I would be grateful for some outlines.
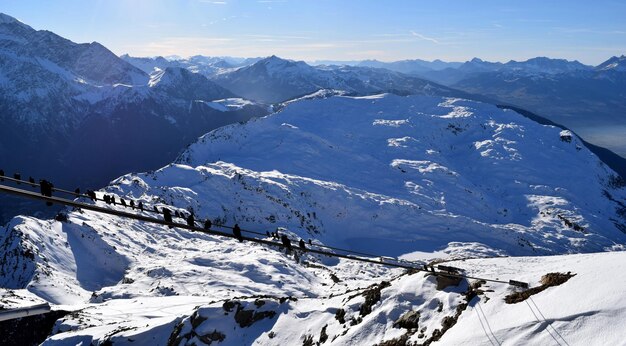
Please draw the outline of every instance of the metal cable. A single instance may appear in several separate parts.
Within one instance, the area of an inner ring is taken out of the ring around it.
[[[320,244],[313,244],[313,246],[326,249],[339,251],[360,256],[375,257],[381,257],[378,255],[367,253]],[[91,199],[91,197],[86,194],[54,187],[52,187],[52,190],[80,198],[87,198]],[[24,180],[6,176],[2,176],[1,178],[11,181],[17,184],[24,184],[36,188],[40,186],[40,184]],[[154,210],[154,206],[146,205],[141,210],[136,204],[134,209],[162,215],[162,212]],[[249,230],[241,229],[241,232],[263,236],[267,236],[267,234],[265,233]],[[214,224],[213,226],[232,230],[233,227],[225,225]],[[422,266],[423,263],[408,261],[402,261],[404,262]],[[98,201],[107,202],[102,198],[97,198],[96,196],[95,200]],[[388,260],[400,261],[400,260],[387,257]],[[174,218],[177,216],[173,215],[171,216]],[[126,207],[130,207],[127,204]]]
[[[104,208],[98,206],[56,197],[48,197],[37,193],[3,185],[0,185],[0,191],[25,197],[84,209],[106,214],[122,217],[168,226],[181,228],[196,232],[225,237],[239,239],[233,234],[210,230],[175,222],[170,223],[160,219],[113,209]],[[368,263],[425,272],[435,275],[487,281],[499,283],[510,284],[510,282],[494,279],[481,278],[457,273],[428,270],[424,268],[401,263],[391,263],[369,258],[359,257],[329,252],[315,249],[309,247],[307,248],[296,248],[301,251],[318,254],[326,256],[341,258]],[[241,239],[265,245],[284,247],[282,243],[251,237],[241,236]]]

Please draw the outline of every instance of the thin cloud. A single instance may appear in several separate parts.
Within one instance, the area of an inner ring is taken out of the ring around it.
[[[404,33],[387,33],[385,34],[379,34],[371,35],[374,37],[408,37],[411,35]]]
[[[267,56],[274,54],[301,60],[313,56],[327,57],[331,56],[333,51],[346,48],[343,43],[331,42],[318,42],[300,43],[278,42],[273,45],[267,45],[269,39],[239,36],[235,37],[170,37],[144,45],[127,45],[120,47],[122,52],[137,56],[165,56],[170,55],[191,56],[196,55],[219,56]]]
[[[564,33],[574,34],[587,33],[593,34],[614,35],[622,35],[626,34],[626,31],[620,30],[597,30],[586,28],[573,28],[559,27],[555,27],[554,29]]]
[[[439,41],[433,38],[428,37],[414,31],[410,31],[411,34],[416,37],[420,38],[420,39],[432,42],[436,44],[439,44]]]
[[[285,35],[273,35],[253,34],[249,34],[247,35],[243,35],[243,37],[246,37],[256,39],[262,39],[281,40],[309,40],[312,38],[310,37],[305,36]]]
[[[226,1],[222,1],[204,0],[198,0],[199,2],[204,3],[219,5],[226,5],[227,3]]]

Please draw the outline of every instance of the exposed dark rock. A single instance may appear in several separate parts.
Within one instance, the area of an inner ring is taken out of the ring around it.
[[[360,316],[365,316],[371,313],[373,306],[380,301],[381,297],[381,290],[385,288],[390,286],[390,283],[386,281],[382,281],[380,284],[376,284],[369,288],[361,294],[365,297],[365,302],[359,307]]]
[[[436,276],[437,286],[437,290],[442,290],[450,286],[457,286],[461,283],[463,279],[460,277],[449,276],[443,275],[438,275]]]
[[[235,302],[228,300],[224,302],[222,308],[227,312],[231,312],[233,309],[238,303],[239,302]]]
[[[379,346],[404,346],[409,345],[408,340],[411,336],[409,334],[405,334],[401,336],[400,337],[385,341],[378,344],[376,345]]]
[[[245,310],[242,308],[238,308],[236,313],[235,314],[235,321],[242,327],[247,327],[253,324],[254,322],[254,317],[255,311],[253,310]]]
[[[244,328],[250,326],[256,322],[266,318],[272,318],[276,315],[276,311],[264,311],[258,312],[254,310],[245,310],[238,301],[238,306],[234,317],[236,322],[238,323],[240,327]]]
[[[197,337],[203,342],[210,345],[213,341],[222,342],[226,338],[225,334],[222,333],[216,330],[214,330],[214,331],[208,334],[200,336]]]
[[[52,311],[45,314],[31,316],[0,322],[0,345],[38,345],[44,341],[49,336],[56,321],[69,313],[66,311]]]
[[[339,309],[336,311],[335,318],[335,319],[339,321],[339,323],[343,324],[346,322],[345,319],[345,310],[343,309]]]
[[[206,318],[199,315],[198,311],[195,311],[192,315],[190,319],[191,324],[193,328],[194,329],[195,329],[206,320]]]
[[[569,272],[567,273],[549,273],[545,275],[541,278],[541,285],[536,287],[530,288],[526,290],[518,292],[515,292],[505,297],[505,302],[508,304],[513,304],[521,302],[527,299],[531,296],[537,294],[550,287],[560,285],[568,281],[572,277],[576,275]]]
[[[400,317],[394,324],[394,328],[416,329],[418,328],[418,324],[420,316],[420,313],[416,311],[409,311]]]
[[[279,298],[279,301],[281,304],[284,303],[289,300],[290,301],[295,301],[293,302],[297,301],[297,298],[289,296],[290,297],[283,297]]]
[[[325,325],[322,329],[320,333],[320,336],[318,344],[321,344],[326,342],[328,338],[328,335],[326,331],[327,327],[327,325]]]

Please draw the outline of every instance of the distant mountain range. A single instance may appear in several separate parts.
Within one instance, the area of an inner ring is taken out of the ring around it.
[[[310,63],[313,65],[345,65],[366,67],[383,68],[393,71],[408,74],[417,74],[430,71],[442,70],[448,68],[457,68],[463,63],[459,62],[447,62],[437,59],[433,61],[429,61],[418,59],[396,61],[394,62],[384,62],[373,59],[369,60],[357,61],[314,61]]]
[[[455,69],[450,68],[442,70],[422,73],[421,76],[445,85],[474,94],[479,94],[506,104],[513,105],[527,109],[558,123],[565,125],[574,130],[591,143],[609,148],[626,158],[626,89],[626,56],[612,58],[595,67],[584,65],[576,61],[542,58],[531,59],[525,62],[491,63],[477,59],[467,62]]]
[[[340,65],[327,65],[312,66],[302,61],[287,60],[274,56],[263,58],[240,59],[225,57],[218,58],[197,56],[186,59],[169,60],[162,57],[148,58],[139,58],[123,55],[121,58],[148,73],[168,67],[182,67],[205,76],[221,86],[243,97],[265,103],[279,103],[324,89],[340,90],[353,95],[365,95],[386,92],[408,95],[413,94],[429,94],[433,95],[467,97],[468,94],[410,75],[378,67],[375,61],[364,62],[358,66]]]
[[[423,94],[445,96],[468,96],[465,93],[419,78],[400,73],[378,68],[351,66],[323,66],[313,67],[302,61],[292,61],[272,56],[258,61],[254,64],[214,76],[213,80],[218,84],[244,97],[262,102],[271,103],[281,102],[311,93],[321,89],[328,89],[341,90],[354,95],[364,95],[388,92],[402,95],[417,94]]]
[[[420,75],[447,85],[451,85],[472,76],[484,73],[499,72],[526,76],[549,75],[555,75],[563,73],[572,73],[580,71],[588,71],[593,70],[593,67],[585,65],[577,61],[569,61],[562,59],[552,59],[544,57],[538,57],[521,62],[515,61],[510,61],[506,63],[484,61],[478,58],[473,59],[455,67],[450,67],[443,69],[426,71],[419,73]]]
[[[466,62],[425,61],[420,59],[391,62],[383,62],[375,60],[353,61],[313,61],[313,66],[301,61],[284,60],[277,57],[247,59],[223,57],[216,58],[195,56],[187,59],[171,60],[163,58],[135,58],[123,56],[125,60],[148,72],[167,66],[184,67],[203,74],[220,85],[236,93],[255,100],[272,103],[303,95],[320,88],[345,90],[351,93],[360,94],[379,92],[390,92],[402,94],[411,94],[423,92],[429,88],[436,88],[434,94],[467,97],[492,103],[499,103],[524,108],[551,120],[570,127],[590,142],[611,149],[626,158],[626,100],[626,87],[625,56],[614,57],[595,67],[572,61],[542,57],[533,58],[525,61],[491,62],[475,58]]]
[[[163,69],[167,67],[178,67],[187,69],[195,73],[199,73],[208,77],[221,73],[252,64],[263,58],[246,58],[218,57],[194,56],[187,58],[182,58],[178,57],[174,58],[154,57],[155,58],[137,57],[132,57],[126,54],[119,57],[123,60],[135,66],[148,74],[152,73],[156,69]]]

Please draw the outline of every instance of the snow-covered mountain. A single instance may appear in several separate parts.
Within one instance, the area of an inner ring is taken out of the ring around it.
[[[383,62],[376,60],[364,60],[355,65],[364,67],[383,68],[393,71],[409,74],[418,74],[430,71],[442,70],[448,68],[458,68],[463,63],[455,62],[447,62],[437,59],[433,61],[427,61],[419,59],[414,59],[412,60],[403,60],[391,62]]]
[[[515,291],[503,284],[465,281],[444,289],[444,279],[372,265],[296,253],[298,259],[280,249],[103,215],[85,210],[67,210],[68,222],[15,217],[0,233],[0,286],[12,290],[3,295],[16,300],[25,290],[74,312],[58,320],[46,344],[104,343],[143,345],[244,344],[404,344],[409,340],[419,343],[464,344],[516,343],[545,344],[555,339],[619,342],[618,322],[626,318],[621,291],[625,278],[618,269],[626,246],[626,183],[584,146],[573,133],[534,122],[516,113],[486,104],[461,99],[383,94],[365,97],[308,98],[289,102],[280,112],[242,124],[228,125],[204,135],[173,163],[154,172],[123,175],[104,190],[98,192],[195,215],[197,220],[211,219],[216,224],[241,225],[243,229],[264,233],[280,227],[291,237],[411,260],[457,259],[451,264],[467,270],[470,275],[502,280],[519,279],[538,287],[541,276],[553,272],[576,274],[568,281],[539,293],[526,303],[508,304],[503,299]],[[550,257],[480,258],[506,256],[538,256],[620,250],[616,253]],[[99,202],[103,208],[123,208]]]
[[[585,65],[577,61],[570,61],[563,59],[553,59],[545,57],[537,57],[523,61],[519,61],[512,60],[506,63],[494,62],[485,61],[479,58],[475,58],[458,66],[452,66],[444,69],[425,71],[417,74],[419,75],[445,85],[452,85],[465,79],[475,77],[485,73],[497,73],[509,75],[524,76],[548,76],[565,73],[574,73],[582,71],[591,71],[594,67]]]
[[[246,102],[238,102],[245,107],[214,106],[212,101],[237,97],[233,93],[220,87],[203,76],[179,67],[168,67],[156,72],[151,76],[121,59],[98,43],[77,44],[48,31],[34,29],[5,14],[0,14],[0,151],[0,168],[9,173],[18,172],[38,178],[45,178],[60,184],[103,186],[113,178],[129,171],[141,171],[162,166],[175,158],[184,147],[206,132],[220,126],[267,114],[265,107]],[[13,205],[0,207],[0,221],[14,214]]]
[[[507,70],[517,71],[528,74],[554,74],[567,73],[581,71],[587,71],[592,69],[592,67],[581,63],[577,61],[570,61],[563,59],[553,59],[545,57],[537,57],[521,62],[511,60],[502,66]]]
[[[132,57],[126,54],[119,57],[122,59],[142,70],[147,73],[152,73],[156,69],[162,70],[168,67],[179,67],[187,69],[192,72],[201,74],[208,78],[211,78],[218,74],[225,73],[244,66],[248,66],[261,59],[259,58],[246,58],[224,57],[211,57],[198,55],[187,58],[176,57],[175,59],[168,59],[161,57]]]
[[[133,57],[127,54],[125,54],[120,56],[120,60],[121,59],[141,70],[148,74],[154,73],[155,69],[162,70],[166,69],[168,67],[180,67],[173,61],[160,56],[154,57]]]
[[[374,60],[337,62],[341,65],[326,65],[310,66],[304,62],[290,61],[273,56],[258,61],[252,66],[240,59],[235,67],[220,58],[199,57],[169,62],[195,71],[199,71],[226,88],[246,97],[270,103],[280,102],[312,93],[320,89],[339,90],[354,95],[365,95],[381,92],[393,92],[401,95],[426,93],[432,95],[461,97],[516,106],[527,109],[557,123],[563,124],[575,130],[591,143],[601,147],[607,147],[622,157],[626,157],[626,142],[621,134],[626,130],[626,119],[620,115],[624,112],[624,88],[622,84],[626,81],[619,67],[619,58],[615,57],[595,68],[576,61],[538,57],[524,61],[490,62],[476,58],[462,64],[437,61],[429,62],[417,59],[385,63]],[[450,89],[424,81],[416,75],[455,88]]]
[[[214,78],[215,82],[232,91],[247,98],[263,102],[274,103],[288,100],[312,93],[320,89],[328,89],[341,90],[351,94],[362,95],[384,92],[392,92],[398,94],[423,94],[443,96],[453,96],[466,95],[461,92],[421,79],[385,69],[349,66],[311,66],[302,61],[294,61],[272,56],[256,62],[252,65],[221,74]]]
[[[39,179],[37,168],[60,187],[74,188],[61,179],[84,185],[83,177],[106,177],[177,159],[161,169],[123,175],[96,193],[132,200],[213,221],[214,227],[238,225],[261,234],[278,229],[292,238],[400,258],[405,261],[449,261],[470,276],[506,281],[512,279],[530,282],[532,289],[522,292],[503,283],[446,279],[409,271],[271,247],[91,212],[80,208],[66,209],[55,219],[16,216],[0,230],[0,310],[41,301],[51,302],[56,312],[48,315],[49,331],[42,322],[19,328],[9,324],[0,324],[0,345],[18,331],[47,336],[44,345],[108,344],[125,345],[279,344],[392,345],[418,344],[471,345],[516,344],[621,344],[626,311],[622,289],[626,283],[620,265],[626,258],[626,182],[594,155],[576,135],[566,129],[541,125],[513,111],[455,97],[464,93],[431,82],[384,69],[344,66],[312,67],[304,63],[272,57],[253,62],[204,57],[123,61],[97,43],[77,44],[45,31],[37,31],[8,16],[0,14],[0,165],[7,173],[24,167]],[[591,71],[558,72],[576,64],[536,59],[505,74],[556,80],[559,76],[597,74],[599,80],[620,81],[619,59]],[[269,117],[265,106],[234,96],[238,94],[267,102],[282,102]],[[96,202],[98,206],[151,216],[149,212]],[[473,60],[474,65],[458,68],[490,70],[491,63]],[[180,156],[177,150],[194,141]]]
[[[81,120],[75,114],[86,109],[86,105],[74,99],[82,94],[106,85],[121,84],[126,85],[147,84],[148,77],[139,70],[119,59],[112,53],[98,43],[84,44],[77,44],[47,31],[37,31],[9,16],[0,13],[0,63],[2,67],[0,73],[3,120],[25,122],[31,125],[47,127],[49,121],[54,120],[68,127],[74,125]]]
[[[197,73],[193,73],[188,70],[183,68],[168,67],[163,70],[152,72],[148,86],[154,90],[162,93],[170,97],[186,100],[210,100],[236,97],[233,93],[215,84],[210,82],[202,75]]]
[[[502,103],[515,105],[531,111],[574,130],[589,142],[609,149],[626,158],[626,137],[622,135],[626,130],[626,73],[622,67],[624,58],[614,57],[596,67],[583,65],[576,61],[569,61],[558,59],[537,58],[522,62],[509,62],[505,64],[489,63],[475,59],[456,69],[450,69],[425,73],[422,77],[474,94],[479,94]]]
[[[596,70],[601,71],[610,71],[610,70],[622,72],[626,72],[626,56],[622,55],[620,57],[614,56],[597,66],[596,65]]]

